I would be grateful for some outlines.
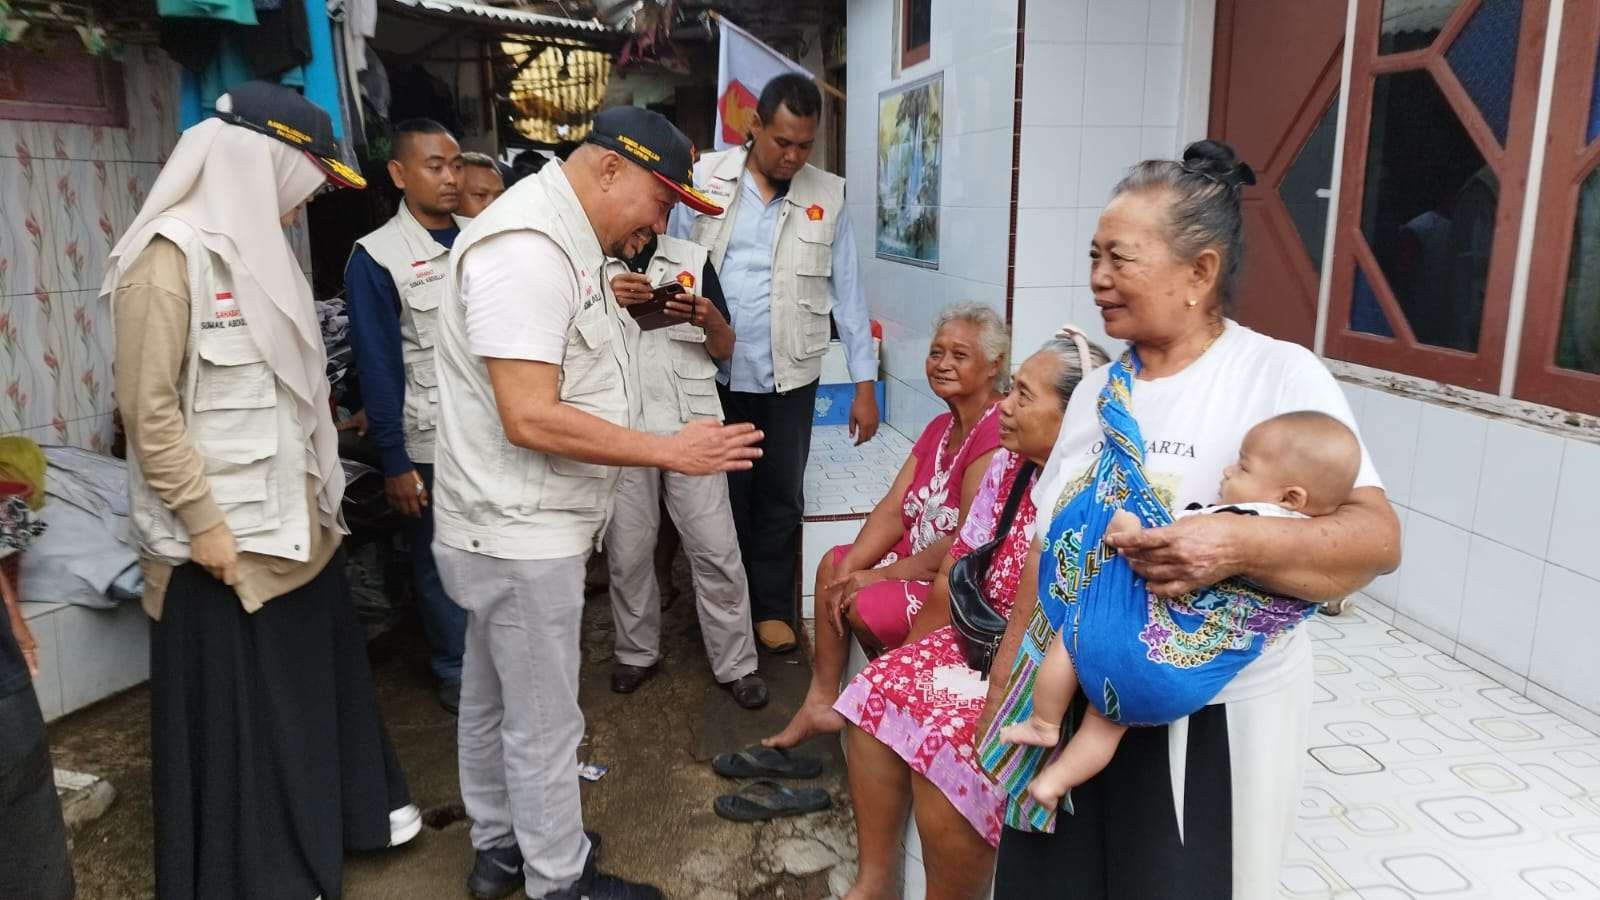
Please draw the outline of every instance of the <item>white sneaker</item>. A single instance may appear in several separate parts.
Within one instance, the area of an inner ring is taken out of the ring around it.
[[[403,807],[394,810],[389,813],[389,820],[391,835],[389,846],[394,847],[408,843],[419,834],[422,826],[422,819],[420,809],[414,804],[408,804]]]

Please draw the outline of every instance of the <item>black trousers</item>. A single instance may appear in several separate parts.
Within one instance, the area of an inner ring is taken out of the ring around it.
[[[1212,705],[1189,717],[1182,837],[1174,812],[1167,726],[1129,728],[1108,767],[1072,792],[1075,815],[1059,815],[1054,835],[1003,829],[996,865],[994,900],[1229,900],[1232,888],[1232,839],[1231,784],[1226,705]],[[1085,700],[1080,693],[1074,704],[1080,719]]]
[[[5,837],[0,840],[0,897],[36,900],[66,900],[74,895],[73,871],[68,853],[67,834],[53,780],[51,759],[40,707],[30,684],[0,696],[0,824]],[[0,639],[10,639],[9,631],[0,632]]]
[[[763,454],[748,471],[730,473],[728,477],[733,516],[750,590],[753,621],[794,621],[797,603],[796,574],[799,557],[800,528],[804,507],[803,477],[809,455],[817,382],[783,393],[753,393],[733,391],[718,385],[727,423],[750,422],[764,433]]]

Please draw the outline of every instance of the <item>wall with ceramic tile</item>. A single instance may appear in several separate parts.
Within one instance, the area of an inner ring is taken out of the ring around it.
[[[22,432],[42,443],[66,443],[103,450],[111,439],[112,339],[109,311],[96,300],[108,252],[138,210],[176,138],[177,68],[157,49],[132,48],[125,65],[130,126],[122,129],[42,122],[0,121],[0,270],[0,425],[0,433]]]
[[[1553,709],[1583,719],[1576,710],[1600,717],[1600,660],[1586,624],[1600,603],[1600,445],[1464,410],[1426,402],[1354,384],[1344,384],[1367,445],[1403,520],[1404,536],[1402,569],[1375,582],[1365,591],[1392,623]]]
[[[1031,353],[1064,322],[1076,323],[1110,350],[1113,342],[1105,338],[1088,287],[1087,248],[1109,193],[1130,166],[1147,157],[1172,157],[1180,151],[1180,114],[1186,90],[1209,91],[1209,84],[1185,84],[1185,38],[1190,0],[1029,0],[1025,19],[1021,162],[1013,323],[1014,355]]]
[[[0,120],[0,269],[0,434],[23,433],[42,443],[64,443],[94,449],[108,449],[111,438],[113,338],[109,310],[97,300],[109,251],[139,210],[178,137],[176,104],[179,68],[154,47],[132,47],[123,59],[129,116],[127,128],[107,128],[58,123]],[[290,230],[290,239],[309,274],[309,239],[303,222]]]
[[[884,326],[883,366],[887,380],[887,420],[910,435],[945,408],[929,391],[922,368],[933,319],[943,307],[961,300],[977,301],[1004,311],[1008,252],[1016,64],[1016,3],[973,3],[968,0],[933,0],[930,58],[895,75],[894,6],[890,0],[850,0],[847,11],[849,63],[847,80],[846,155],[847,201],[863,264],[864,284],[871,312]],[[928,270],[874,257],[878,98],[883,91],[943,72],[943,134],[939,270]]]

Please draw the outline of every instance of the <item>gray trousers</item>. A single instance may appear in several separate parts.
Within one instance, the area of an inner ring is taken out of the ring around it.
[[[446,589],[468,612],[458,726],[459,776],[464,807],[472,822],[471,841],[477,851],[517,845],[523,853],[527,895],[534,898],[565,888],[580,879],[590,846],[583,832],[576,753],[585,728],[578,701],[581,623],[586,554],[554,560],[503,560],[434,543],[434,555]]]
[[[615,658],[626,665],[649,666],[658,661],[662,599],[654,568],[654,553],[659,527],[660,498],[665,491],[666,507],[678,529],[690,566],[702,635],[715,679],[728,683],[757,671],[757,656],[750,618],[750,599],[724,476],[691,476],[645,468],[623,468],[605,541],[616,635]]]

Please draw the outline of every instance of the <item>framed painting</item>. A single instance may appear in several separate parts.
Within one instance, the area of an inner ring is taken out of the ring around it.
[[[876,214],[876,257],[928,268],[939,268],[939,240],[942,145],[942,73],[881,93],[879,101]]]

